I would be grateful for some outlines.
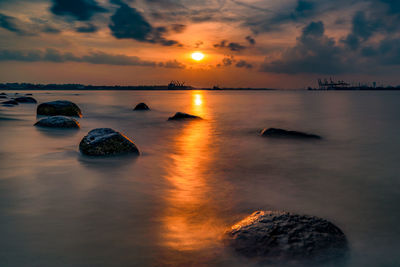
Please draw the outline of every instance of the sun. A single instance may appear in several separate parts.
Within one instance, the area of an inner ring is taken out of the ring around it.
[[[204,54],[200,52],[195,52],[191,54],[192,59],[196,61],[200,61],[204,58]]]

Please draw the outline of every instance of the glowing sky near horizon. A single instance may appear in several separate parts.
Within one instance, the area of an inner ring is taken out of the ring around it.
[[[194,86],[248,87],[300,88],[314,85],[318,77],[333,77],[350,81],[376,82],[386,84],[400,85],[400,2],[393,0],[356,0],[352,1],[338,0],[287,0],[281,1],[263,0],[202,0],[196,1],[180,0],[13,0],[0,0],[0,82],[73,83],[114,85],[166,84],[171,80],[180,80]],[[199,61],[193,60],[192,53],[200,51],[207,56]]]

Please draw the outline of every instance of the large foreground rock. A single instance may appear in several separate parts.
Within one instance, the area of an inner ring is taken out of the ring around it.
[[[245,256],[276,263],[281,262],[285,262],[316,261],[325,262],[342,258],[347,252],[347,241],[345,236],[341,230],[333,224],[326,220],[312,216],[298,215],[286,212],[272,211],[257,211],[236,224],[226,233],[226,241],[239,253]]]
[[[16,101],[19,103],[37,103],[37,102],[33,97],[25,96],[23,97],[19,97],[15,98],[15,102]]]
[[[144,103],[140,103],[138,104],[137,104],[133,110],[135,111],[150,110],[150,108]]]
[[[56,101],[48,102],[40,104],[37,108],[37,115],[41,115],[52,116],[60,115],[67,116],[82,117],[82,114],[80,108],[74,103],[69,101],[63,100],[58,100]]]
[[[317,135],[295,131],[290,131],[282,129],[276,128],[269,128],[261,131],[261,136],[266,137],[286,138],[290,138],[309,139],[321,139],[321,137]]]
[[[185,113],[179,112],[178,112],[173,116],[168,118],[168,120],[179,120],[196,119],[201,119],[200,117],[193,115]]]
[[[139,154],[139,152],[135,144],[128,138],[124,135],[112,129],[108,128],[99,128],[91,131],[84,137],[80,143],[79,148],[81,152],[86,155],[93,156],[106,156],[111,155],[126,154],[130,153]]]
[[[71,118],[63,116],[51,116],[53,117],[44,118],[40,120],[33,125],[43,127],[60,128],[78,128],[80,127],[79,123],[75,120]]]

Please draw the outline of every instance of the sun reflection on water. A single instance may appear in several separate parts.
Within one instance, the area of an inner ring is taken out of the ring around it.
[[[216,214],[214,204],[210,198],[209,193],[212,188],[207,173],[214,158],[211,145],[211,135],[212,129],[210,123],[206,120],[196,121],[185,122],[184,127],[181,133],[175,140],[175,153],[171,155],[172,161],[172,166],[168,169],[165,177],[172,187],[167,191],[166,202],[166,213],[163,221],[165,228],[163,235],[163,244],[168,248],[181,251],[187,251],[200,249],[210,247],[211,244],[216,242],[220,233],[217,225],[218,217]],[[202,92],[198,91],[193,91],[190,113],[207,119],[207,110]]]

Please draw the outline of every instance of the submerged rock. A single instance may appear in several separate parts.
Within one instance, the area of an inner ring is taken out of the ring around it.
[[[168,120],[178,120],[195,119],[201,119],[200,117],[193,115],[185,113],[179,112],[178,112],[173,116],[168,118]]]
[[[236,224],[226,233],[226,242],[238,252],[244,256],[277,263],[281,262],[314,261],[325,262],[342,258],[346,255],[348,247],[346,238],[344,234],[337,226],[326,220],[317,217],[304,215],[299,215],[286,212],[272,211],[257,211]]]
[[[27,93],[24,95],[28,96],[32,96],[34,94],[30,93]]]
[[[295,131],[290,131],[282,129],[274,128],[269,128],[261,131],[261,136],[266,137],[274,137],[281,138],[279,137],[290,138],[302,138],[317,139],[321,139],[321,137],[317,135],[313,134],[306,133]]]
[[[15,106],[13,105],[18,105],[18,102],[14,100],[7,100],[9,101],[5,101],[0,104],[11,106],[9,105]]]
[[[90,131],[82,140],[79,145],[79,148],[82,154],[93,156],[106,156],[111,155],[126,154],[130,153],[139,154],[139,151],[135,144],[128,138],[124,135],[112,129],[108,128],[99,128]]]
[[[63,116],[51,116],[53,117],[44,118],[40,120],[33,125],[43,127],[62,128],[78,128],[80,127],[79,123],[75,120],[71,118]]]
[[[82,117],[82,114],[80,108],[74,103],[69,101],[63,100],[58,100],[56,101],[48,102],[40,104],[37,108],[37,115],[41,115],[54,116],[58,115],[69,116]]]
[[[37,103],[37,102],[33,97],[25,96],[23,97],[19,97],[15,98],[15,102],[16,101],[20,103]]]
[[[144,103],[141,103],[137,104],[133,110],[135,111],[144,110],[150,110],[150,108]]]

